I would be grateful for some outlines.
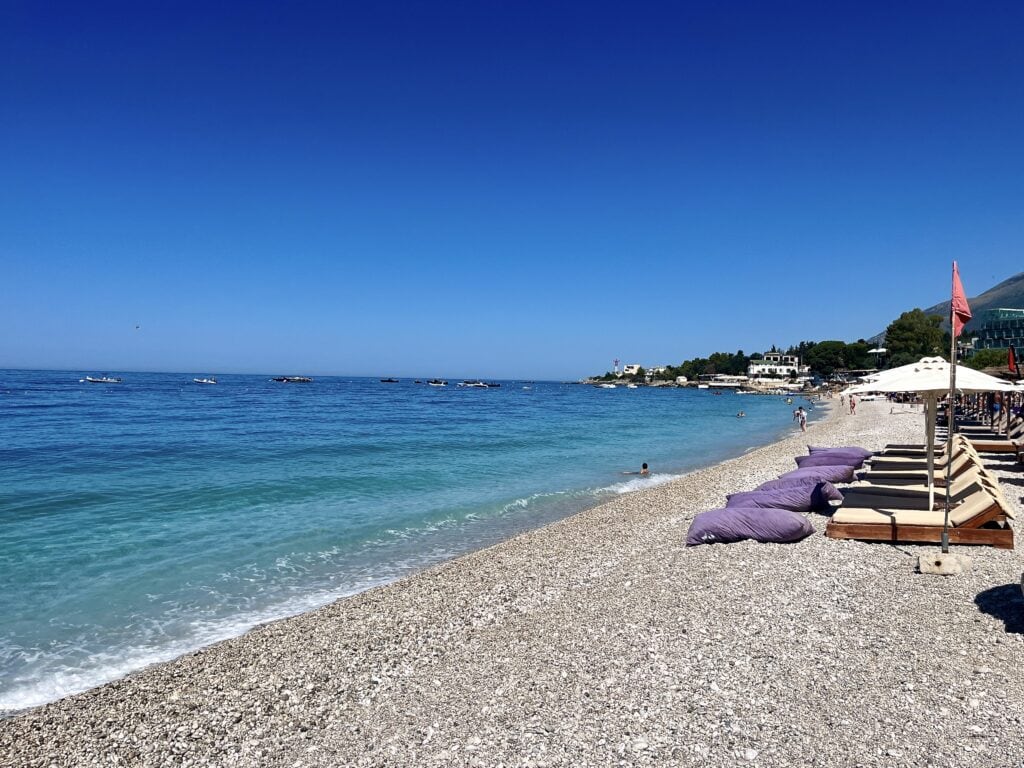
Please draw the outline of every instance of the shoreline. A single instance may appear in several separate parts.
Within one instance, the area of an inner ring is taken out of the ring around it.
[[[779,765],[823,757],[815,732],[832,743],[833,764],[893,764],[901,743],[863,755],[883,721],[895,723],[902,739],[918,738],[919,749],[902,747],[909,764],[964,765],[970,756],[959,748],[961,739],[981,765],[1019,765],[1024,746],[999,740],[999,730],[970,731],[995,704],[1008,725],[1024,723],[1024,638],[964,597],[1019,581],[1022,561],[1015,551],[975,550],[975,571],[951,581],[910,574],[909,562],[926,548],[830,541],[820,535],[826,518],[811,516],[818,534],[796,545],[733,544],[684,548],[683,539],[692,516],[793,467],[792,456],[806,452],[806,443],[879,445],[920,440],[922,415],[888,415],[889,403],[864,403],[853,418],[827,400],[828,414],[794,435],[655,487],[634,491],[516,537],[303,614],[286,618],[102,686],[0,720],[0,765],[104,765],[111,754],[137,766],[190,758],[206,765],[373,765],[510,764],[605,764],[613,760],[683,765],[753,759]],[[962,691],[965,675],[986,688],[965,709],[937,683]],[[884,664],[893,641],[914,658],[911,666]],[[936,721],[921,722],[921,709],[905,701],[908,693],[935,709]],[[948,653],[987,670],[948,669]],[[929,616],[898,600],[908,593],[919,597]],[[1000,662],[977,660],[996,638]],[[851,704],[844,718],[835,713],[837,701]],[[914,687],[892,687],[894,673]],[[780,715],[787,707],[798,715],[794,722]]]
[[[678,480],[691,472],[710,467],[716,459],[728,460],[800,433],[781,407],[777,419],[771,426],[756,425],[754,430],[732,445],[692,451],[683,442],[672,445],[672,457],[659,456],[652,476],[628,478],[617,472],[601,488],[586,484],[555,486],[511,500],[505,508],[522,506],[523,515],[505,517],[504,511],[467,522],[452,517],[466,529],[457,539],[428,543],[418,558],[410,556],[405,561],[382,559],[377,571],[364,571],[366,578],[329,587],[311,588],[285,602],[243,615],[224,618],[216,626],[212,621],[195,632],[159,646],[137,644],[120,653],[102,654],[103,665],[62,670],[44,678],[8,687],[0,705],[0,720],[114,681],[243,634],[260,625],[296,616],[370,589],[415,575],[436,565],[494,545],[607,502],[619,496]],[[810,424],[827,419],[832,403],[823,399],[810,407]]]

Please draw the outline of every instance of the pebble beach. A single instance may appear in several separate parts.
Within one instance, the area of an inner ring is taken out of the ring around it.
[[[909,766],[1024,766],[1024,600],[1020,592],[1023,550],[955,547],[974,558],[970,572],[947,578],[916,573],[917,557],[939,549],[825,539],[826,516],[811,514],[816,534],[794,545],[744,543],[685,547],[685,535],[694,514],[724,505],[726,494],[746,490],[791,469],[808,444],[880,446],[923,440],[922,412],[884,402],[862,402],[852,417],[834,401],[830,416],[791,437],[657,487],[631,493],[554,524],[305,614],[258,627],[248,633],[106,685],[0,721],[0,766],[608,766],[612,765]],[[986,456],[1021,520],[1024,473],[1011,459]]]

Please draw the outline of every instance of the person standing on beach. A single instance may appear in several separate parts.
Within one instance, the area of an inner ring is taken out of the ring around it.
[[[849,398],[850,412],[851,416],[856,414],[856,400],[855,396],[851,394]]]
[[[794,418],[798,421],[800,428],[802,432],[806,432],[806,427],[807,413],[801,405],[794,413]]]

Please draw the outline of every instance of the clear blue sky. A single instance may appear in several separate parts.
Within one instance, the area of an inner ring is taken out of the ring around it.
[[[672,363],[718,350],[750,352],[805,339],[856,339],[882,330],[900,311],[948,299],[951,260],[958,258],[967,295],[976,295],[1024,267],[1024,3],[522,2],[50,3],[7,1],[0,16],[0,367],[570,378],[610,369],[611,362]]]

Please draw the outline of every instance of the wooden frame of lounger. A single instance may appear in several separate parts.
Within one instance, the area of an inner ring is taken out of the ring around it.
[[[893,543],[941,543],[945,512],[938,510],[918,510],[839,507],[826,527],[826,537],[838,539],[852,539]],[[997,497],[986,491],[981,491],[972,495],[962,503],[950,510],[948,533],[950,543],[968,545],[984,545],[1007,549],[1014,549],[1013,531],[1007,520],[1013,516]]]

